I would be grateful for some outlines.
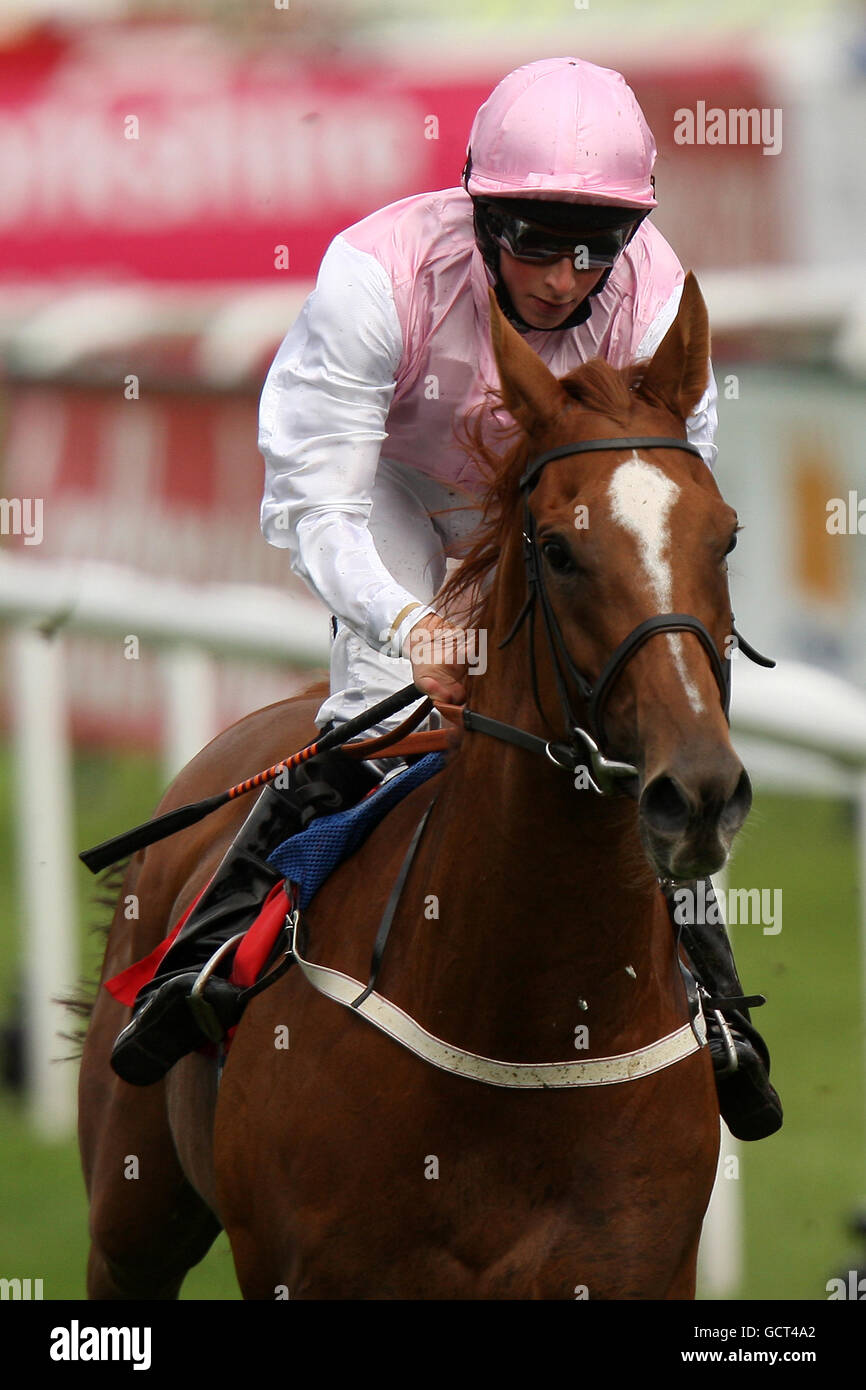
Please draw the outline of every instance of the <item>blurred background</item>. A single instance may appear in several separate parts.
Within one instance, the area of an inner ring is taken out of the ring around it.
[[[864,1065],[866,797],[866,162],[866,4],[839,0],[730,0],[474,0],[64,0],[4,0],[0,20],[0,711],[0,1277],[43,1279],[44,1298],[83,1298],[87,1213],[74,1140],[75,1063],[58,1064],[66,1021],[50,1000],[97,967],[102,941],[87,930],[101,915],[77,851],[146,818],[174,772],[218,730],[252,709],[294,693],[327,664],[328,618],[257,529],[263,469],[256,447],[257,400],[269,362],[309,291],[330,238],[377,207],[413,193],[458,184],[473,113],[506,71],[536,58],[570,53],[625,72],[659,144],[656,223],[700,282],[709,305],[720,402],[718,483],[746,527],[730,566],[738,629],[780,664],[771,674],[740,661],[735,672],[734,739],[756,781],[756,805],[729,870],[729,885],[783,891],[783,929],[733,929],[745,988],[770,996],[759,1022],[770,1043],[787,1124],[773,1139],[739,1149],[725,1133],[724,1167],[702,1251],[703,1297],[825,1300],[829,1278],[866,1265],[860,1210],[866,1191]],[[186,1282],[184,1297],[238,1297],[225,1237]],[[748,141],[706,139],[711,111],[764,113]]]

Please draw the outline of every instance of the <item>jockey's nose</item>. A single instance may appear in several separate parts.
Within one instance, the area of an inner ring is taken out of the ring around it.
[[[544,280],[545,286],[551,295],[562,300],[581,298],[591,290],[599,278],[600,273],[596,270],[576,269],[571,258],[566,255],[547,266]]]
[[[579,285],[580,274],[575,270],[572,259],[568,256],[564,256],[546,267],[545,284],[553,293],[564,298],[572,295]]]

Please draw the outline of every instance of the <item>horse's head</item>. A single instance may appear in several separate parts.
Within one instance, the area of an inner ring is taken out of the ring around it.
[[[637,776],[622,775],[619,787],[637,798],[643,843],[658,874],[678,879],[701,877],[720,868],[751,805],[750,782],[731,745],[724,706],[732,626],[725,557],[735,544],[737,521],[704,461],[686,443],[685,422],[706,389],[709,354],[708,314],[696,282],[688,275],[676,319],[651,361],[619,371],[602,362],[587,363],[559,381],[491,303],[492,329],[504,404],[520,426],[522,439],[500,466],[488,504],[487,527],[467,566],[479,578],[498,548],[500,558],[485,610],[493,646],[506,638],[527,598],[526,575],[535,576],[534,643],[512,642],[510,660],[536,664],[539,704],[529,695],[529,669],[513,716],[551,738],[568,739],[571,710],[608,758],[633,765]],[[648,625],[647,620],[665,614],[697,621]],[[603,442],[625,438],[635,444],[613,447]]]

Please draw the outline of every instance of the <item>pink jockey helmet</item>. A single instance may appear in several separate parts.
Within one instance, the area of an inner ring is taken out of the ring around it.
[[[511,197],[608,204],[648,211],[657,205],[651,180],[656,151],[654,139],[632,90],[618,72],[572,57],[539,60],[515,70],[501,81],[477,113],[470,137],[464,185],[472,197]]]

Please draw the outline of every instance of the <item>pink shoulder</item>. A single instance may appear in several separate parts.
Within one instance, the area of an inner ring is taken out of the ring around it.
[[[401,279],[408,273],[415,272],[430,260],[431,253],[444,238],[472,234],[472,201],[461,187],[415,195],[391,204],[369,215],[342,233],[343,238],[357,249],[373,255],[395,280]]]
[[[667,302],[676,287],[683,283],[685,272],[673,249],[659,230],[648,220],[643,223],[630,246],[635,275],[635,302],[641,317],[646,317],[650,320]]]

